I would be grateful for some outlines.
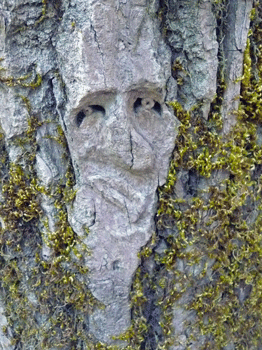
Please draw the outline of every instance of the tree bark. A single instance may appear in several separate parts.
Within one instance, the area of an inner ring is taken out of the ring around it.
[[[0,99],[2,108],[0,114],[1,179],[0,214],[0,349],[170,349],[174,350],[199,349],[261,349],[261,307],[261,165],[262,161],[260,104],[261,78],[261,2],[250,0],[111,0],[103,1],[69,0],[4,0],[0,5]]]

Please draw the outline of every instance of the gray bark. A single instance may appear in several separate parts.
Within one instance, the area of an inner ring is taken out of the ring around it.
[[[66,205],[68,222],[78,238],[78,244],[85,243],[91,250],[91,255],[85,255],[81,263],[90,270],[84,280],[95,298],[106,306],[103,310],[97,307],[86,317],[87,331],[97,341],[124,347],[127,342],[111,339],[127,330],[133,320],[129,296],[136,271],[138,267],[156,279],[163,277],[152,260],[140,259],[137,254],[149,241],[156,230],[159,243],[154,248],[161,256],[167,247],[166,238],[175,228],[156,229],[157,188],[165,183],[171,156],[180,124],[167,102],[177,99],[186,111],[198,104],[203,118],[207,120],[218,86],[218,70],[223,71],[226,88],[223,95],[222,116],[224,120],[223,135],[228,134],[236,121],[233,112],[239,105],[240,82],[234,83],[242,74],[244,53],[250,21],[249,14],[253,5],[253,0],[239,0],[228,2],[226,10],[226,22],[222,36],[217,34],[218,25],[211,0],[203,1],[194,0],[186,1],[109,0],[103,1],[75,0],[47,1],[33,0],[3,0],[0,4],[0,54],[3,70],[0,88],[0,121],[9,164],[18,163],[24,165],[25,148],[16,142],[27,133],[29,116],[36,116],[41,124],[37,129],[35,171],[39,184],[50,189],[66,183],[67,165],[72,163],[76,195],[73,202]],[[43,218],[38,224],[41,235],[41,260],[49,264],[56,256],[48,234],[55,231],[58,220],[54,197],[41,193],[40,200]],[[175,342],[169,349],[184,350],[188,347],[188,326],[183,321],[193,324],[197,320],[194,312],[186,310],[185,305],[192,299],[193,291],[189,288],[182,298],[173,305],[173,322]],[[150,335],[147,339],[147,349],[156,349],[164,337],[159,324],[161,317],[160,308],[154,304],[157,298],[155,293],[146,285],[147,302],[142,312],[150,326]],[[209,179],[204,179],[193,185],[194,191],[188,191],[188,183],[196,181],[190,172],[180,169],[173,194],[174,198],[192,198],[202,190],[228,176],[223,170]],[[6,333],[1,330],[7,323],[6,300],[4,291],[0,309],[0,348],[15,349],[10,343],[12,327]],[[67,140],[67,160],[63,156],[66,146],[56,141],[60,135],[56,125],[61,126]],[[191,349],[200,349],[206,337],[199,336],[191,344]],[[182,273],[189,273],[179,258],[175,268]],[[28,290],[28,297],[33,305],[38,303],[34,291]],[[35,87],[27,81],[37,81],[38,75],[42,77],[41,85]],[[182,63],[185,70],[175,72],[173,68],[176,63]],[[36,317],[40,328],[46,320],[40,314]],[[33,264],[34,254],[28,251],[28,265]],[[200,266],[193,272],[197,277],[203,270]],[[30,111],[25,105],[25,98],[30,101]],[[30,349],[29,345],[20,344],[20,349]],[[29,79],[20,79],[30,73]],[[49,225],[42,224],[45,218]],[[213,262],[207,259],[210,268]]]
[[[243,73],[243,57],[246,46],[247,37],[250,26],[250,12],[253,5],[253,1],[231,1],[227,3],[220,16],[218,24],[210,1],[195,2],[191,1],[168,1],[166,7],[167,14],[165,24],[167,28],[167,40],[172,50],[172,59],[176,62],[183,62],[189,74],[180,71],[176,77],[183,77],[183,84],[178,89],[177,99],[187,110],[201,101],[203,118],[207,119],[210,112],[210,105],[222,79],[225,86],[222,95],[221,112],[223,123],[221,135],[225,138],[232,130],[237,121],[235,112],[238,108],[240,98],[240,79]],[[208,336],[202,334],[198,331],[194,334],[194,330],[198,325],[198,317],[196,311],[188,308],[195,295],[205,290],[205,286],[212,284],[212,267],[215,261],[206,256],[197,264],[191,264],[185,259],[177,259],[173,269],[179,272],[180,276],[184,276],[184,283],[183,287],[177,282],[174,289],[179,292],[182,288],[186,288],[182,295],[173,305],[173,318],[174,342],[170,349],[174,350],[197,349],[208,348]],[[223,170],[217,171],[208,179],[204,179],[194,172],[181,169],[176,174],[177,180],[171,196],[174,200],[179,198],[192,205],[194,197],[207,199],[203,192],[214,186],[218,189],[223,180],[229,177],[229,173]],[[174,224],[167,223],[165,230],[162,225],[159,231],[159,248],[155,251],[163,256],[167,247],[166,243],[168,235],[178,236],[178,231]],[[236,349],[235,344],[229,341],[223,349]],[[199,248],[194,245],[185,249],[186,252],[195,251]],[[245,289],[242,300],[248,297],[251,289]],[[200,277],[206,263],[206,278]],[[171,274],[162,274],[162,278],[171,279]],[[202,220],[203,228],[211,214]],[[159,334],[159,330],[155,326],[155,334]],[[203,319],[204,324],[208,324],[208,319]],[[221,32],[217,31],[219,25]]]

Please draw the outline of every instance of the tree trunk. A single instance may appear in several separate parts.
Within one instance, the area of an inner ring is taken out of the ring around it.
[[[261,349],[261,309],[261,165],[262,161],[261,136],[261,25],[262,3],[251,0],[109,0],[105,1],[69,0],[3,0],[0,6],[0,99],[2,108],[0,114],[1,179],[0,216],[0,349],[170,349],[175,350],[198,349]]]

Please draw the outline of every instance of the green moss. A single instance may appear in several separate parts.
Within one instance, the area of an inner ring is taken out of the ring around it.
[[[1,230],[1,264],[0,268],[1,284],[6,296],[6,315],[13,334],[13,343],[26,348],[33,346],[37,349],[49,349],[55,343],[58,348],[74,348],[80,339],[88,345],[91,341],[86,334],[84,327],[87,315],[91,312],[94,307],[103,307],[95,299],[90,292],[83,276],[88,272],[83,262],[83,256],[89,253],[88,249],[82,244],[68,223],[65,202],[69,200],[70,186],[72,186],[72,178],[68,170],[66,186],[58,186],[53,194],[39,185],[31,164],[34,158],[30,153],[29,159],[25,154],[21,164],[10,164],[9,176],[3,183],[2,193],[3,197],[3,202],[0,207],[0,214],[4,224]],[[56,231],[48,233],[45,243],[51,248],[52,255],[48,261],[41,259],[42,234],[39,230],[39,221],[43,216],[40,204],[42,192],[54,200],[57,213],[56,224]],[[30,120],[27,136],[32,143],[35,122]],[[41,314],[45,322],[35,321],[37,314]],[[28,257],[28,249],[35,257]],[[30,296],[35,300],[35,304],[30,300]],[[28,277],[28,284],[24,279]],[[76,323],[79,329],[75,329]]]
[[[5,84],[10,87],[19,86],[21,87],[34,89],[40,86],[42,82],[42,78],[40,74],[36,73],[35,77],[30,81],[27,81],[32,77],[32,73],[30,73],[23,76],[17,78],[10,76],[0,75],[0,82]],[[5,71],[3,68],[2,71],[6,72]]]
[[[23,95],[19,95],[28,111],[28,127],[26,131],[12,140],[13,144],[21,149],[21,154],[16,163],[10,163],[5,149],[5,140],[4,133],[0,132],[0,141],[2,161],[0,165],[2,175],[2,197],[0,205],[0,214],[2,225],[0,229],[0,277],[5,306],[5,312],[8,322],[5,332],[12,333],[12,344],[22,349],[51,349],[55,343],[57,348],[66,349],[77,349],[80,343],[83,349],[94,349],[115,350],[120,347],[98,343],[87,333],[88,325],[88,317],[95,308],[103,308],[102,304],[95,299],[89,290],[87,282],[88,270],[84,262],[84,257],[91,252],[82,242],[70,226],[67,217],[67,205],[73,202],[76,193],[73,170],[68,156],[66,140],[62,128],[58,125],[56,135],[50,137],[65,149],[63,157],[69,166],[64,181],[51,188],[45,188],[39,183],[35,169],[36,154],[37,150],[36,135],[37,129],[43,125],[32,113],[32,109],[29,99]],[[141,317],[136,319],[128,330],[120,338],[126,341],[126,350],[139,349],[147,328],[145,318]],[[48,222],[41,207],[42,196],[49,197],[54,204],[54,209],[56,225],[54,231],[50,231]],[[139,304],[139,311],[145,299],[141,293],[141,285],[137,276],[134,282],[132,298],[132,304]],[[29,87],[29,84],[21,83],[30,77],[26,76],[18,79],[8,78],[1,79],[3,83],[9,86]],[[48,260],[42,258],[42,250],[43,244],[50,249],[51,255]],[[45,234],[41,229],[44,225]]]
[[[0,276],[4,299],[6,316],[8,321],[8,328],[13,335],[12,343],[20,348],[50,349],[55,343],[58,348],[73,349],[80,340],[86,344],[92,344],[92,339],[86,334],[85,327],[87,317],[94,307],[103,307],[100,303],[95,300],[88,288],[85,276],[88,272],[82,257],[90,252],[80,241],[68,223],[67,218],[66,203],[73,200],[75,193],[73,189],[74,177],[69,163],[66,179],[66,183],[49,190],[39,184],[34,167],[37,147],[36,140],[37,129],[42,125],[35,116],[31,115],[31,109],[30,100],[20,95],[28,112],[28,128],[23,134],[13,140],[14,145],[20,148],[22,152],[16,163],[9,163],[4,144],[4,134],[1,132],[2,161],[1,165],[2,181],[2,198],[0,206],[0,215],[2,222],[0,233]],[[40,230],[39,222],[44,220],[41,204],[42,195],[48,196],[53,200],[56,213],[56,230],[45,235]],[[42,248],[44,236],[46,246],[50,247],[52,253],[48,261],[42,259]],[[65,147],[65,140],[62,130],[58,127],[58,141]],[[3,83],[13,86],[17,84],[27,87],[19,82],[10,85],[10,79],[5,79]]]
[[[197,109],[186,113],[177,102],[171,104],[182,123],[178,136],[167,183],[161,188],[158,215],[158,228],[177,227],[178,235],[171,235],[165,240],[170,247],[161,255],[155,253],[155,259],[158,266],[164,268],[173,275],[173,280],[168,287],[164,276],[158,281],[166,294],[158,300],[163,313],[161,323],[166,340],[162,344],[170,344],[176,341],[172,336],[173,305],[191,289],[195,290],[195,296],[184,307],[190,310],[195,310],[197,317],[194,325],[188,325],[189,338],[188,349],[192,340],[198,339],[200,334],[207,336],[203,349],[221,349],[227,345],[234,344],[235,349],[261,348],[262,305],[261,292],[262,255],[261,216],[261,177],[260,173],[262,148],[258,140],[258,129],[261,125],[260,111],[261,78],[261,31],[259,21],[262,9],[258,8],[258,14],[252,13],[253,29],[250,33],[244,57],[244,74],[242,80],[241,104],[238,113],[238,123],[226,138],[220,136],[221,122],[219,115],[219,100],[216,101],[208,121],[203,120]],[[199,179],[210,178],[216,180],[216,186],[207,185],[194,196],[183,199],[173,197],[177,175],[181,169],[193,172]],[[184,272],[177,271],[177,263],[180,259],[187,267]],[[199,271],[197,275],[193,273],[193,266]],[[221,174],[220,183],[215,179]],[[245,291],[245,298],[241,297]]]
[[[45,0],[42,0],[42,14],[40,18],[35,22],[35,26],[36,25],[40,24],[45,18],[46,16],[47,6],[47,2],[49,1]]]

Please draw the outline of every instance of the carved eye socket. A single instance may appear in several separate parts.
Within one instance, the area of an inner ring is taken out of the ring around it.
[[[76,115],[76,120],[75,118],[76,124],[79,128],[80,127],[85,117],[91,117],[89,116],[100,117],[98,116],[104,117],[105,115],[105,110],[102,106],[98,105],[91,105],[86,108],[82,110]]]
[[[160,115],[161,115],[162,109],[160,104],[156,101],[151,98],[137,98],[137,99],[134,104],[134,110],[136,113],[140,110],[151,110],[151,109],[158,113]]]

